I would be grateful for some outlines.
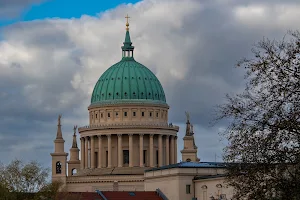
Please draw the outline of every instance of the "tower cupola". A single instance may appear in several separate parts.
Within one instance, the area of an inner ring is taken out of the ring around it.
[[[61,115],[58,116],[58,120],[57,129],[56,138],[54,141],[55,146],[54,153],[49,154],[52,156],[52,180],[55,181],[61,181],[64,183],[66,182],[67,170],[67,165],[66,167],[68,153],[64,152],[64,145],[65,141],[63,138],[63,136],[61,128]]]
[[[181,150],[182,156],[182,161],[193,162],[199,162],[200,160],[197,156],[197,148],[198,148],[195,144],[194,133],[193,126],[190,122],[190,116],[188,112],[186,112],[187,121],[186,122],[186,132],[184,138],[183,137],[184,143],[184,148],[185,149]]]
[[[132,44],[129,31],[129,24],[128,19],[131,18],[127,15],[125,18],[127,19],[126,28],[125,41],[123,42],[123,46],[121,47],[122,49],[122,58],[127,60],[131,60],[135,59],[133,57],[134,46],[132,46]]]
[[[74,131],[73,136],[72,146],[70,150],[70,160],[68,162],[68,176],[76,174],[77,172],[80,168],[79,151],[80,151],[77,144],[77,139],[76,134],[77,130],[77,126],[74,126],[73,131]]]

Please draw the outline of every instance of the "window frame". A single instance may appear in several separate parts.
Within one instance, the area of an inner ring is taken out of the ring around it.
[[[190,184],[186,184],[186,194],[191,194],[191,185]]]

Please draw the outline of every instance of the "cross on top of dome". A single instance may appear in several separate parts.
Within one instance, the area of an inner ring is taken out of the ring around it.
[[[128,19],[130,18],[127,13],[127,16],[125,17],[127,20],[126,25],[126,29],[128,32],[129,28],[129,23]]]

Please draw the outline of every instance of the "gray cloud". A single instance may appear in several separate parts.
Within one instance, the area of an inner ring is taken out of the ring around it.
[[[30,5],[39,3],[45,0],[0,0],[0,20],[3,19],[13,19],[17,17]]]
[[[16,24],[3,29],[4,40],[0,41],[0,105],[0,126],[0,160],[6,162],[12,157],[21,157],[26,160],[37,159],[49,167],[50,159],[49,153],[53,151],[53,142],[56,132],[56,118],[59,113],[63,113],[63,133],[66,140],[65,151],[70,148],[72,137],[72,128],[75,123],[81,126],[88,124],[88,107],[93,86],[102,73],[121,58],[121,47],[124,37],[124,13],[131,13],[130,31],[135,49],[135,58],[153,71],[161,81],[166,93],[170,109],[170,121],[180,125],[178,151],[182,149],[182,139],[184,132],[184,111],[191,111],[191,122],[195,124],[196,139],[200,158],[205,161],[213,161],[216,153],[219,161],[224,143],[217,133],[226,126],[225,122],[211,128],[208,123],[212,120],[214,106],[223,102],[225,93],[233,93],[243,90],[243,69],[234,69],[235,62],[245,56],[250,56],[252,45],[263,37],[280,38],[290,29],[299,29],[299,13],[300,3],[296,1],[265,1],[209,0],[205,1],[193,0],[146,0],[137,4],[118,7],[100,14],[96,17],[84,16],[79,19],[50,19]]]

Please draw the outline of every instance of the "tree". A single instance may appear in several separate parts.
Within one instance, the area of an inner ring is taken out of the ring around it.
[[[20,192],[32,193],[37,191],[39,190],[47,184],[47,180],[49,173],[48,174],[48,169],[43,168],[40,164],[34,161],[27,163],[29,164],[24,164],[22,161],[18,160],[14,160],[9,164],[7,166],[3,165],[0,168],[0,182],[4,184],[7,188],[9,191]]]
[[[51,183],[47,181],[49,174],[49,169],[43,167],[38,163],[34,161],[30,162],[26,164],[19,160],[13,160],[7,165],[0,165],[0,194],[1,192],[0,200],[4,199],[7,200],[33,199],[41,199],[42,196],[47,197],[52,197],[54,200],[59,190],[62,184],[58,182]]]
[[[244,67],[246,71],[245,79],[247,83],[245,89],[242,93],[234,95],[226,95],[226,102],[218,107],[217,120],[225,119],[229,121],[229,125],[223,134],[228,140],[228,144],[224,151],[224,161],[228,163],[228,174],[227,178],[228,184],[235,188],[235,192],[234,199],[300,199],[300,85],[300,32],[290,32],[280,41],[264,39],[256,44],[252,50],[254,57],[249,59],[244,58],[236,64],[239,67]]]

